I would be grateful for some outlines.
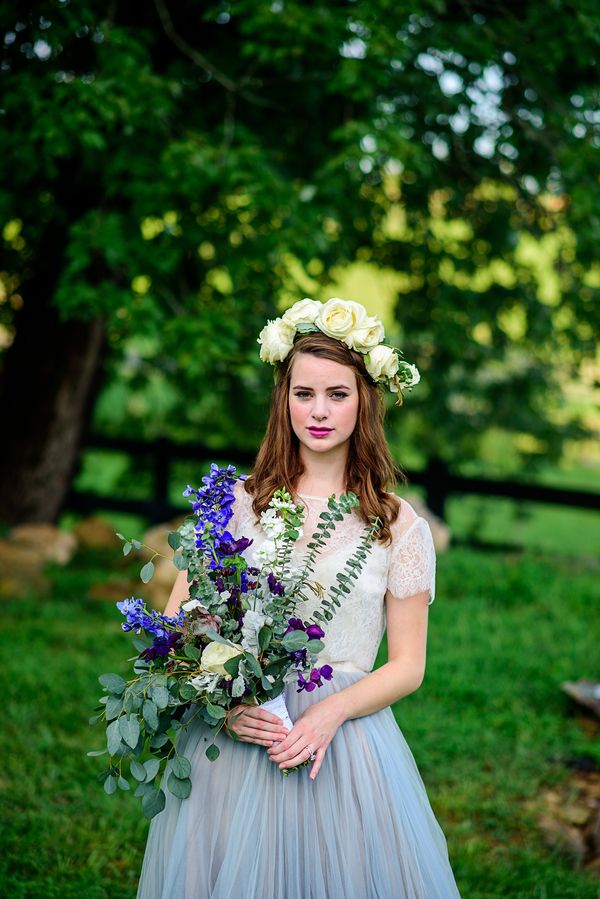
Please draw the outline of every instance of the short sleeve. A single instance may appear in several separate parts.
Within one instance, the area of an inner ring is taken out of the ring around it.
[[[436,555],[431,530],[427,521],[421,517],[416,517],[403,533],[395,533],[392,525],[393,538],[388,576],[387,588],[394,597],[403,598],[425,591],[429,592],[428,604],[433,603],[435,595]]]

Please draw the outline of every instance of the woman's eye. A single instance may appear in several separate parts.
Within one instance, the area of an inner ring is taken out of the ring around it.
[[[348,395],[345,393],[341,392],[337,392],[331,395],[337,398],[342,399],[346,398]]]
[[[294,395],[295,397],[303,399],[309,396],[308,392],[302,391],[297,391]]]

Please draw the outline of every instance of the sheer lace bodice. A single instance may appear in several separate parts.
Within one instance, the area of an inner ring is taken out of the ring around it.
[[[332,621],[327,624],[324,649],[320,655],[320,662],[328,662],[339,670],[371,671],[385,627],[385,610],[384,601],[387,589],[399,601],[416,593],[428,592],[430,604],[435,598],[435,551],[430,527],[426,520],[418,515],[409,503],[402,499],[400,513],[392,528],[392,543],[388,547],[376,542],[351,593],[346,596]],[[327,590],[336,582],[336,575],[357,546],[366,525],[353,513],[337,524],[326,546],[318,557],[313,578]],[[252,497],[245,492],[242,480],[235,484],[234,514],[229,529],[235,537],[245,536],[255,540],[245,554],[250,561],[265,538],[252,509]],[[302,538],[296,542],[294,554],[299,563],[314,531],[320,514],[327,509],[327,498],[298,494],[306,508]],[[316,597],[301,603],[297,609],[298,615],[306,619],[320,604]]]

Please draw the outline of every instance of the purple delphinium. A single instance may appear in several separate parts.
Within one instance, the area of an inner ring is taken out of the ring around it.
[[[116,603],[117,607],[126,618],[122,625],[122,629],[126,632],[134,630],[139,633],[142,628],[157,637],[166,638],[169,632],[167,628],[179,628],[184,624],[185,614],[182,610],[176,617],[165,616],[153,610],[149,614],[143,599],[131,597]]]
[[[327,664],[319,668],[313,668],[308,679],[304,678],[301,672],[297,673],[298,687],[297,692],[304,690],[311,693],[317,687],[323,686],[323,679],[327,680],[331,680],[333,676],[333,668]]]
[[[253,540],[248,538],[242,537],[236,541],[233,537],[227,530],[222,535],[221,539],[216,546],[217,552],[222,556],[231,556],[243,553],[253,542]]]
[[[183,493],[184,497],[194,497],[190,501],[199,520],[196,526],[196,547],[202,549],[212,557],[213,553],[212,543],[215,547],[223,536],[227,542],[233,540],[232,536],[226,530],[227,525],[231,518],[233,513],[232,507],[235,499],[233,489],[236,478],[236,468],[230,465],[225,468],[220,468],[213,462],[209,474],[202,478],[203,487],[196,490],[189,485]],[[217,564],[214,558],[212,563]]]
[[[170,650],[178,647],[183,637],[181,633],[172,630],[166,637],[160,636],[155,637],[153,644],[140,653],[140,658],[147,660],[147,661],[166,656],[169,654]]]

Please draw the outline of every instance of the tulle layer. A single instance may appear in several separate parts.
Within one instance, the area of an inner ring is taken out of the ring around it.
[[[432,810],[412,753],[395,721],[390,708],[345,723],[336,733],[315,781],[309,780],[307,767],[284,777],[263,748],[219,735],[220,758],[212,764],[204,755],[211,736],[203,722],[193,721],[179,747],[192,764],[192,795],[182,802],[167,791],[167,808],[151,821],[137,899],[456,899],[459,895],[448,857],[446,840]],[[311,703],[358,680],[363,673],[336,671],[334,679],[312,694],[297,693],[293,685],[286,688],[286,701],[293,721]]]

